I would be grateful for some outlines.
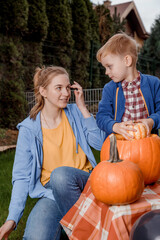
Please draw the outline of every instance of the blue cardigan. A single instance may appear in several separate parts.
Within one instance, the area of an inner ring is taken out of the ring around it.
[[[102,94],[102,98],[99,104],[98,112],[96,116],[96,119],[98,127],[106,132],[107,136],[113,132],[112,128],[115,123],[117,122],[121,122],[125,109],[125,98],[123,92],[122,85],[121,87],[121,82],[117,83],[111,81],[105,85]],[[156,77],[148,75],[145,75],[140,73],[141,79],[141,81],[140,88],[147,106],[149,114],[149,118],[152,118],[154,121],[153,129],[159,129],[160,127],[160,80]],[[118,87],[119,89],[117,99],[117,113],[116,110],[116,92]],[[116,113],[116,119],[114,119],[115,115],[115,111]]]
[[[40,116],[40,111],[35,120],[30,119],[30,117],[27,118],[17,126],[19,133],[16,150],[14,163],[13,167],[12,182],[13,186],[11,200],[9,208],[9,214],[6,220],[14,220],[17,225],[23,213],[28,194],[32,198],[38,198],[45,197],[55,200],[51,190],[44,188],[40,181],[41,172],[43,160],[43,149],[42,151],[43,142],[41,125]],[[106,137],[106,133],[102,131],[98,128],[95,120],[93,116],[85,119],[76,105],[77,104],[69,104],[64,110],[71,126],[73,130],[76,140],[76,151],[78,151],[78,144],[79,144],[93,167],[93,169],[96,165],[96,162],[90,146],[98,150],[102,150],[101,149],[103,142]]]

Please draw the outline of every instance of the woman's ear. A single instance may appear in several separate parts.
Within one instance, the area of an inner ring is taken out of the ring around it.
[[[126,55],[124,59],[125,63],[126,66],[129,67],[131,66],[133,61],[132,60],[132,59],[131,55]]]
[[[44,87],[40,86],[39,89],[39,91],[42,97],[43,96],[45,99],[46,97],[46,89]]]

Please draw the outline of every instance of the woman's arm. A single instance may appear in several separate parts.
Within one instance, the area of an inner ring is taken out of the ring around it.
[[[31,145],[31,134],[29,130],[24,127],[20,127],[17,143],[15,157],[13,168],[12,177],[12,183],[13,185],[11,199],[9,209],[9,214],[7,218],[7,222],[9,220],[13,220],[16,224],[17,225],[21,217],[22,217],[28,195],[30,178],[32,165],[32,156],[30,147]]]
[[[74,84],[70,87],[75,89],[74,91],[76,103],[77,106],[81,112],[84,118],[89,118],[91,115],[87,108],[86,107],[84,99],[83,89],[82,88],[78,83],[74,81]]]
[[[74,92],[76,100],[76,104],[81,113],[83,117],[82,126],[85,136],[89,145],[94,148],[98,150],[100,150],[104,141],[104,140],[106,137],[106,133],[100,130],[98,127],[94,118],[90,113],[86,107],[84,99],[84,96],[82,87],[76,82],[75,81],[71,88],[75,88]]]

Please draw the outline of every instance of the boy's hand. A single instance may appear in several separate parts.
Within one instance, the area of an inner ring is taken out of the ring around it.
[[[134,125],[134,122],[132,121],[125,121],[127,122],[116,123],[114,124],[112,130],[116,133],[120,134],[126,139],[134,138],[130,133],[129,135],[128,131],[133,131],[135,132],[136,130],[128,126],[129,125]]]
[[[149,136],[152,130],[154,123],[154,122],[152,118],[149,118],[145,119],[140,119],[136,122],[141,122],[146,126],[147,130],[147,136]]]

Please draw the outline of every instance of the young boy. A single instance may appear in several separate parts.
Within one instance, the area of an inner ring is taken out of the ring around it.
[[[143,122],[146,126],[148,135],[151,133],[152,129],[157,131],[160,127],[160,80],[156,77],[148,75],[141,74],[136,68],[137,56],[137,51],[136,42],[129,36],[124,33],[119,33],[110,38],[103,47],[101,47],[97,53],[97,60],[104,66],[106,70],[105,74],[109,76],[113,80],[106,84],[103,89],[102,98],[99,104],[99,108],[96,117],[97,123],[100,129],[104,130],[108,135],[114,132],[123,135],[127,139],[132,137],[127,131],[132,129],[127,124],[134,124],[135,121]]]

